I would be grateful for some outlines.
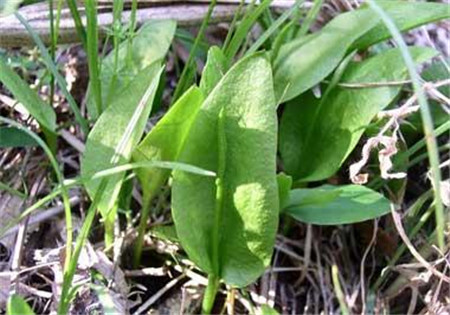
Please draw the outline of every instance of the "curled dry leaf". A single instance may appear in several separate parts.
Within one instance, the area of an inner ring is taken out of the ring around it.
[[[364,173],[360,173],[362,169],[367,163],[370,157],[370,152],[379,145],[385,147],[379,151],[378,156],[380,167],[381,177],[384,179],[396,179],[405,178],[407,174],[403,172],[391,173],[390,172],[393,166],[392,157],[397,154],[398,150],[396,145],[398,141],[397,133],[398,129],[398,124],[396,124],[392,136],[386,136],[382,134],[379,134],[375,137],[370,138],[363,147],[361,160],[351,165],[349,169],[350,177],[351,181],[355,184],[365,184],[368,180],[368,174]]]

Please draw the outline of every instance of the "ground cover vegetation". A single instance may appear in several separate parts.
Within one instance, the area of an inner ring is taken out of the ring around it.
[[[351,0],[277,1],[184,1],[180,2],[98,1],[52,0],[40,3],[0,1],[0,215],[1,269],[0,306],[7,314],[58,313],[168,313],[347,314],[415,313],[436,314],[450,311],[449,209],[450,203],[450,124],[449,5],[445,1]],[[142,11],[175,12],[170,18],[143,18]],[[202,10],[200,20],[178,13]],[[22,36],[7,31],[9,23],[19,25]],[[110,22],[105,26],[102,14],[108,14]],[[73,36],[66,36],[69,20]]]

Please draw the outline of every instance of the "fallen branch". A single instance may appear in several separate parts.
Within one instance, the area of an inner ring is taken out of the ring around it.
[[[208,9],[208,1],[195,0],[178,2],[163,0],[147,0],[145,1],[139,1],[141,7],[137,11],[137,23],[139,25],[149,20],[157,20],[172,19],[177,21],[180,26],[194,26],[200,24]],[[14,14],[4,17],[0,17],[0,47],[19,47],[35,44],[27,31]],[[29,22],[32,27],[46,44],[50,43],[50,29],[49,24],[50,14],[47,3],[32,4],[19,9],[19,13]],[[62,8],[58,44],[62,44],[75,43],[80,41],[77,35],[75,24],[71,16],[69,8]],[[218,1],[219,3],[215,8],[212,15],[211,22],[213,24],[230,21],[234,17],[239,1],[232,1]],[[112,24],[113,20],[112,9],[112,1],[99,1],[98,16],[99,36],[102,38],[106,36],[107,30]],[[273,1],[272,7],[281,9],[286,8],[293,4],[293,0],[281,0]],[[122,23],[129,23],[131,12],[127,6],[122,15]],[[86,23],[85,11],[84,7],[80,4],[79,9],[83,24]]]

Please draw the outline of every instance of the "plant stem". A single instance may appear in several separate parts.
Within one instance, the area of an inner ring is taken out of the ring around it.
[[[345,301],[345,297],[340,284],[339,277],[339,273],[338,269],[336,265],[332,265],[332,279],[335,292],[340,306],[340,310],[343,315],[347,315],[350,314]]]
[[[133,258],[133,267],[138,268],[141,258],[145,232],[147,226],[147,222],[150,212],[151,202],[154,196],[154,191],[144,194],[143,200],[143,204],[141,214],[136,241],[134,249]]]
[[[216,275],[210,274],[208,277],[208,284],[206,289],[205,292],[202,304],[202,313],[205,314],[210,314],[214,305],[215,298],[219,287],[219,279]]]

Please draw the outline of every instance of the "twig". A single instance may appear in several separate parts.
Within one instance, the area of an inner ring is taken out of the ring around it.
[[[311,254],[312,240],[312,236],[313,232],[311,223],[307,225],[307,230],[305,242],[304,259],[304,266],[302,266],[302,272],[299,278],[294,285],[294,287],[298,287],[303,281],[306,276],[310,262]]]
[[[29,221],[28,224],[31,228],[32,227],[53,217],[62,213],[64,209],[64,205],[60,205],[53,207],[43,211],[41,211],[29,217]],[[0,240],[8,236],[17,232],[19,228],[18,224],[8,230],[2,235],[0,236]],[[80,201],[80,197],[79,196],[75,196],[69,199],[69,201],[71,206],[77,205]]]
[[[26,235],[27,226],[28,226],[29,217],[25,217],[27,218],[19,224],[18,228],[18,232],[13,254],[11,268],[12,272],[11,277],[12,289],[12,293],[17,293],[19,286],[19,278],[20,268],[22,257],[22,252],[25,239]],[[29,205],[34,198],[37,194],[40,189],[43,177],[41,176],[36,180],[31,189],[29,199],[25,203],[25,205]]]
[[[362,311],[362,315],[366,313],[366,302],[365,281],[365,274],[364,276],[365,270],[365,263],[368,255],[375,243],[378,229],[378,220],[374,220],[374,225],[373,234],[369,244],[366,249],[361,260],[360,268],[361,288]]]
[[[173,287],[182,279],[186,276],[185,274],[181,274],[181,275],[167,283],[166,285],[152,296],[144,303],[141,305],[135,313],[138,314],[144,314],[147,309],[152,305],[163,295]]]
[[[140,8],[137,12],[136,19],[138,26],[149,20],[161,20],[172,19],[177,21],[180,26],[193,26],[201,24],[208,9],[207,1],[183,1],[183,3],[176,3],[160,0],[152,1],[152,7],[146,7]],[[33,45],[33,41],[26,30],[14,16],[0,17],[0,47],[20,47],[28,45]],[[19,11],[26,19],[41,38],[47,44],[51,42],[51,35],[48,21],[49,15],[47,3],[40,3],[23,7]],[[60,30],[58,34],[57,44],[78,43],[79,39],[76,31],[75,24],[71,16],[68,7],[61,10]],[[233,20],[238,3],[234,1],[218,1],[222,4],[217,5],[213,13],[210,23],[217,24],[215,23],[226,22]],[[99,5],[98,24],[99,35],[101,39],[107,35],[108,29],[112,26],[113,20],[113,13],[104,11],[111,11],[112,1],[108,3],[104,1]],[[292,5],[294,1],[275,0],[272,4],[272,7],[286,9]],[[130,21],[131,15],[131,10],[125,10],[122,14],[122,22],[126,24]],[[84,8],[80,5],[79,10],[82,15],[82,21],[85,26],[86,20],[84,14]],[[143,2],[148,6],[149,1],[138,1]]]
[[[436,276],[445,282],[450,283],[450,278],[434,268],[429,262],[425,260],[415,248],[407,236],[405,232],[402,224],[400,215],[398,214],[393,205],[391,205],[391,212],[396,229],[400,236],[412,255],[429,271]]]
[[[63,129],[60,133],[61,137],[69,144],[78,151],[78,152],[83,153],[85,148],[85,144],[74,135],[68,131]]]
[[[411,83],[411,80],[402,80],[398,81],[393,81],[379,82],[353,83],[349,83],[341,82],[343,83],[338,83],[337,86],[345,88],[354,89],[376,88],[383,87],[400,86]],[[325,83],[329,83],[329,81],[324,81]]]
[[[167,275],[167,268],[163,267],[147,267],[149,268],[145,268],[137,270],[124,270],[124,272],[125,276],[130,277],[135,277],[154,276],[163,276]]]

